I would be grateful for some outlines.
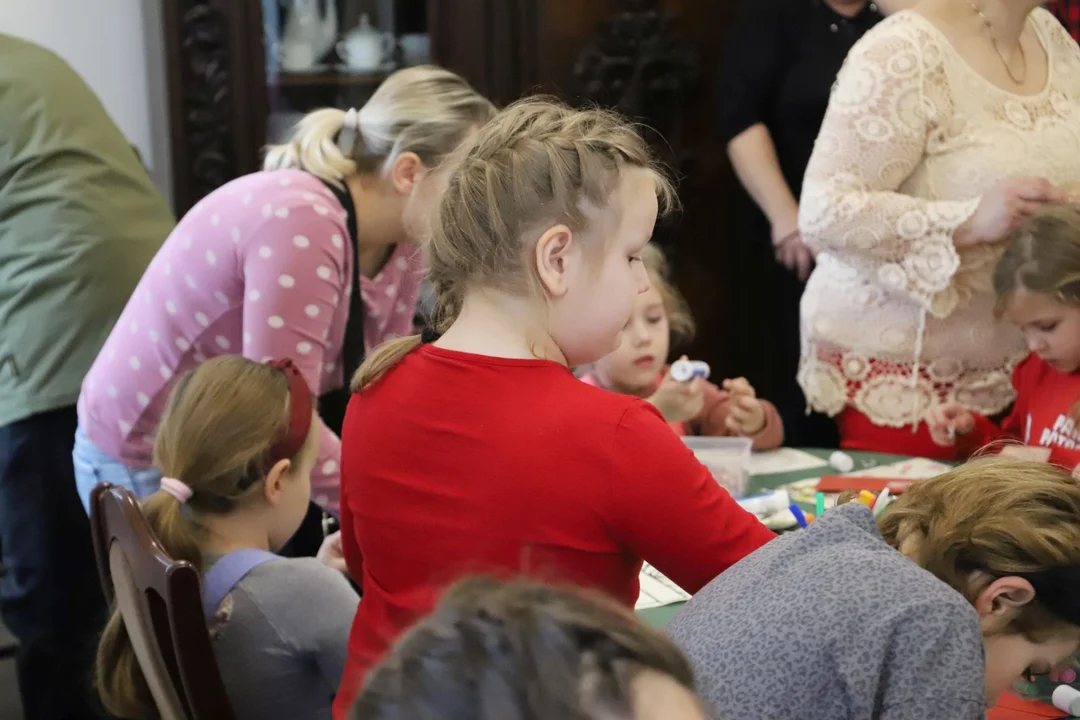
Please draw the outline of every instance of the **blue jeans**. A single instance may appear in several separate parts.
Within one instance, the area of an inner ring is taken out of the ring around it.
[[[89,513],[89,500],[92,489],[101,482],[105,482],[128,489],[138,498],[143,498],[157,491],[160,487],[161,473],[153,468],[132,468],[97,448],[86,436],[81,429],[76,429],[74,447],[72,455],[77,489],[85,510]]]

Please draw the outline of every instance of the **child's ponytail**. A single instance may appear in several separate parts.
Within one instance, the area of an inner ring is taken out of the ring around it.
[[[111,714],[123,718],[157,718],[157,708],[138,660],[119,609],[114,609],[99,642],[96,665],[95,681],[102,703]],[[182,505],[176,498],[163,491],[157,491],[144,503],[143,509],[148,525],[165,550],[173,559],[186,561],[199,568],[202,562],[196,527],[182,516]]]
[[[422,343],[421,335],[413,335],[389,340],[381,344],[368,355],[353,377],[350,386],[352,392],[359,392],[376,381],[414,350],[418,348]]]
[[[200,518],[231,513],[242,500],[261,491],[266,454],[288,425],[289,399],[289,377],[280,369],[237,356],[225,356],[209,360],[181,378],[174,389],[160,425],[154,447],[154,465],[168,477],[181,479],[194,492],[185,503],[161,489],[144,501],[142,510],[152,532],[172,559],[188,562],[203,571],[202,545],[206,532]],[[95,680],[101,700],[109,712],[121,718],[155,718],[159,714],[118,607],[114,609],[98,645]]]

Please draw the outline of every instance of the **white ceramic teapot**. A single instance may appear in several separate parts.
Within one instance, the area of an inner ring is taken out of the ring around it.
[[[315,66],[333,45],[337,33],[338,23],[336,3],[332,0],[327,0],[325,13],[320,15],[318,7],[320,0],[285,0],[288,11],[285,28],[280,41],[282,65],[288,71],[301,71],[310,69]]]
[[[364,72],[374,71],[382,67],[393,48],[394,39],[391,33],[383,33],[372,27],[368,16],[364,13],[361,17],[359,25],[347,34],[337,45],[337,51],[349,69]]]

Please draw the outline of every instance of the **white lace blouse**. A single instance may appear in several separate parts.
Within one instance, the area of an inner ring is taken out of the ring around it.
[[[902,11],[876,26],[853,48],[838,78],[806,175],[800,209],[800,227],[805,243],[821,254],[802,301],[803,357],[798,378],[812,407],[833,415],[850,405],[879,425],[898,427],[918,422],[932,404],[956,401],[985,414],[998,413],[1011,402],[1010,369],[1027,352],[1019,332],[1006,321],[995,321],[990,277],[1001,247],[983,246],[956,250],[951,234],[974,213],[981,195],[1008,176],[1043,176],[1059,186],[1080,190],[1080,49],[1050,13],[1039,8],[1029,17],[1050,59],[1046,88],[1034,96],[1018,96],[996,87],[969,67],[939,30],[916,12]]]

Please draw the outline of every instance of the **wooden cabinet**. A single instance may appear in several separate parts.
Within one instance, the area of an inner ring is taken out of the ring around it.
[[[689,351],[714,365],[719,375],[730,367],[727,288],[739,270],[728,266],[725,239],[735,182],[715,130],[716,76],[720,48],[734,9],[730,0],[318,0],[336,3],[341,27],[351,28],[359,11],[405,16],[413,29],[429,33],[433,61],[464,75],[476,88],[501,105],[533,91],[554,93],[574,102],[594,102],[615,107],[649,126],[648,136],[678,178],[683,211],[658,229],[658,238],[670,251],[679,288],[687,295],[699,325],[699,339]],[[263,11],[265,0],[162,0],[170,103],[174,206],[182,214],[201,197],[232,178],[259,169],[261,152],[279,114],[330,104],[360,104],[382,77],[377,73],[365,76],[326,72],[272,75],[268,73]]]

